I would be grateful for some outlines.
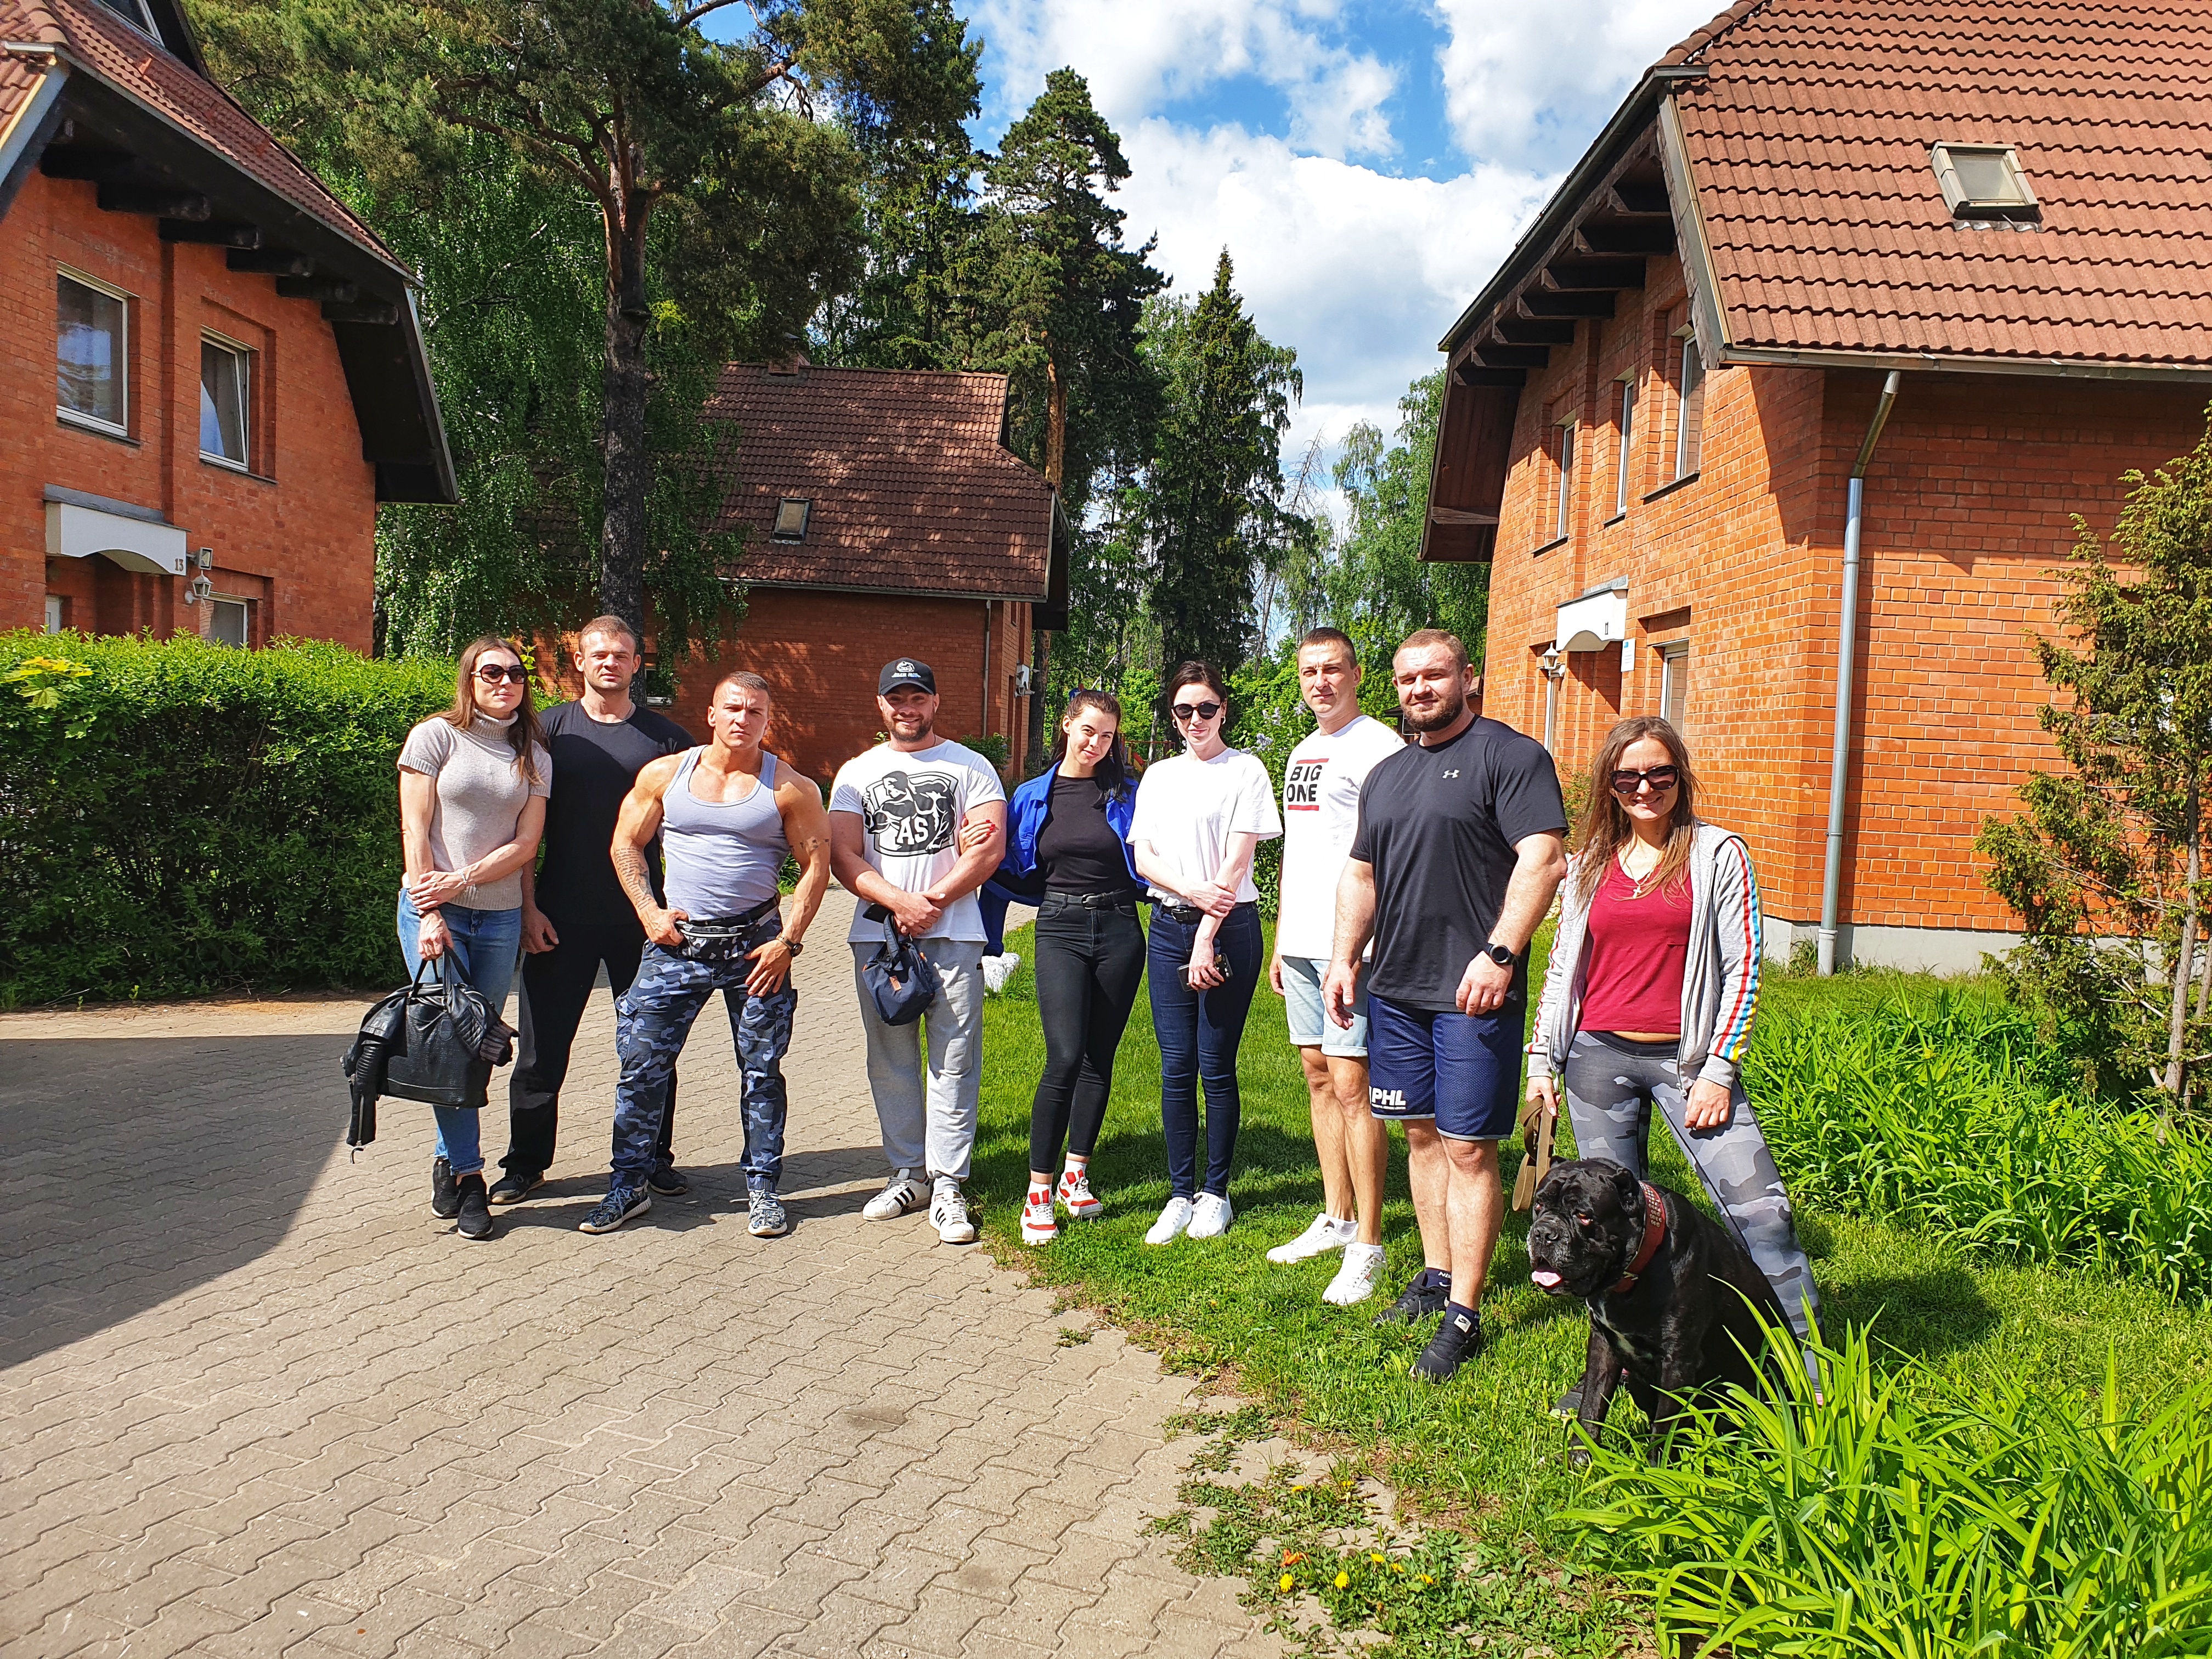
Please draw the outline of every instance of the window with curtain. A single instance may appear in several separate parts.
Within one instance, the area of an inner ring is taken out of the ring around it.
[[[128,303],[121,292],[70,274],[59,274],[57,292],[57,398],[58,413],[75,422],[123,434],[127,426]]]
[[[203,338],[199,447],[204,457],[244,469],[249,466],[248,451],[252,353],[242,347],[212,337]]]

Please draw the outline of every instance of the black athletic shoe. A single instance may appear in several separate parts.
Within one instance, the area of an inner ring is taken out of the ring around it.
[[[648,1176],[647,1184],[653,1193],[663,1196],[679,1196],[688,1194],[690,1188],[688,1178],[672,1164],[654,1170]]]
[[[1449,1380],[1468,1361],[1477,1356],[1486,1344],[1479,1318],[1472,1319],[1464,1315],[1447,1312],[1435,1335],[1414,1362],[1412,1369],[1415,1376],[1437,1383]]]
[[[489,1189],[489,1203],[501,1206],[517,1203],[544,1183],[544,1172],[521,1169],[508,1170]]]
[[[485,1183],[480,1173],[472,1173],[459,1181],[457,1230],[462,1237],[472,1241],[483,1241],[493,1237],[494,1226],[489,1208]]]
[[[434,1218],[453,1220],[459,1213],[458,1186],[449,1160],[443,1157],[437,1157],[433,1163],[430,1209]]]
[[[1449,1287],[1430,1285],[1425,1273],[1415,1277],[1391,1305],[1375,1316],[1374,1324],[1382,1325],[1413,1322],[1441,1314],[1449,1304]]]
[[[1551,1415],[1569,1424],[1578,1420],[1583,1396],[1582,1386],[1577,1384],[1565,1391],[1551,1410]]]
[[[652,1205],[652,1195],[642,1188],[613,1187],[603,1200],[580,1224],[580,1230],[592,1234],[608,1233],[617,1230],[629,1219],[649,1211]]]

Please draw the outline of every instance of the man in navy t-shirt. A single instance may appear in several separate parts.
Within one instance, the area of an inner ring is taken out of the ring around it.
[[[523,871],[523,961],[519,1005],[519,1054],[510,1083],[510,1145],[501,1161],[504,1174],[488,1195],[492,1204],[518,1203],[542,1182],[555,1151],[558,1102],[575,1035],[602,965],[616,998],[625,993],[636,974],[646,939],[641,924],[612,866],[611,849],[619,810],[639,771],[653,759],[691,747],[691,736],[672,719],[635,703],[629,688],[641,662],[635,633],[619,617],[602,616],[584,625],[574,659],[585,682],[581,697],[544,712],[539,718],[554,767],[541,869]],[[659,1133],[653,1190],[672,1196],[688,1184],[672,1162],[672,1079]],[[657,842],[649,857],[658,884],[659,863]]]
[[[1427,1264],[1382,1320],[1408,1321],[1441,1311],[1444,1317],[1413,1369],[1431,1382],[1448,1379],[1483,1346],[1478,1304],[1504,1216],[1498,1145],[1515,1129],[1526,1015],[1528,946],[1565,872],[1565,816],[1554,764],[1540,744],[1474,711],[1481,684],[1457,637],[1425,629],[1409,636],[1394,658],[1394,677],[1410,745],[1376,764],[1362,787],[1358,831],[1338,890],[1334,956],[1324,994],[1331,1019],[1349,1025],[1362,949],[1375,944],[1367,988],[1370,1109],[1406,1123],[1410,1180]]]

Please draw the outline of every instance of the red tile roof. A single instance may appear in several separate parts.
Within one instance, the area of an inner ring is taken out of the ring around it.
[[[1049,483],[1000,443],[1007,395],[1004,375],[807,367],[794,374],[775,374],[758,364],[726,367],[705,414],[738,428],[720,527],[744,529],[746,543],[738,574],[750,583],[945,595],[1043,599],[1049,578],[1054,501]],[[785,496],[811,501],[804,541],[781,544],[770,538],[778,503]]]
[[[0,40],[56,46],[75,61],[333,230],[398,270],[401,263],[291,155],[222,90],[153,39],[95,0],[0,0]],[[19,60],[0,58],[0,132],[3,134],[37,77]]]
[[[2069,0],[1747,0],[1692,36],[1663,62],[1706,71],[1672,87],[1730,347],[2205,367],[2212,357],[2212,0],[2127,5]],[[1954,227],[1929,162],[1929,145],[1940,142],[2014,145],[2042,212],[2040,228]]]

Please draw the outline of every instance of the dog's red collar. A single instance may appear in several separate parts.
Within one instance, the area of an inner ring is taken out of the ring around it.
[[[1611,1287],[1612,1293],[1624,1293],[1632,1289],[1655,1257],[1666,1237],[1666,1212],[1663,1197],[1649,1182],[1641,1183],[1646,1208],[1646,1220],[1639,1248],[1621,1279]]]

